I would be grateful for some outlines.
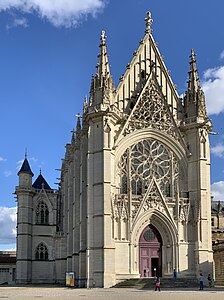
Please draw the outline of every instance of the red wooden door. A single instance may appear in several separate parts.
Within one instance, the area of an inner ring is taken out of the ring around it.
[[[159,233],[154,226],[150,225],[148,225],[143,231],[140,237],[139,242],[139,268],[140,276],[143,277],[151,277],[156,275],[161,276],[162,271],[161,268],[162,264],[161,260],[162,254],[161,256],[162,242],[161,237]]]

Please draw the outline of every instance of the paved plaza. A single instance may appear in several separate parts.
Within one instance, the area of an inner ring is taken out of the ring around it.
[[[192,290],[187,289],[179,290],[161,290],[161,292],[156,292],[152,290],[140,290],[128,288],[129,289],[117,289],[113,288],[109,289],[80,289],[76,288],[56,287],[20,287],[0,286],[0,299],[16,299],[33,300],[39,298],[50,300],[56,300],[63,299],[67,300],[74,299],[81,300],[85,299],[94,300],[126,300],[161,299],[165,300],[170,299],[175,300],[179,299],[184,300],[202,300],[209,300],[224,299],[224,289],[217,288],[212,290],[208,289],[201,291],[196,289]]]

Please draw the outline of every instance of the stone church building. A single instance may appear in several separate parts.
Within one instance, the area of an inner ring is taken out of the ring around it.
[[[153,38],[151,28],[152,20],[149,11],[145,19],[146,25],[145,34],[120,80],[118,86],[114,86],[109,66],[105,32],[102,32],[96,73],[92,78],[89,99],[85,99],[82,114],[78,118],[76,131],[72,133],[71,142],[66,145],[66,152],[62,163],[59,187],[56,191],[50,187],[41,173],[34,182],[32,170],[26,157],[18,174],[20,183],[16,188],[18,205],[17,244],[17,283],[65,283],[65,272],[74,272],[81,286],[109,287],[124,279],[155,276],[171,277],[174,267],[181,277],[196,278],[201,271],[205,274],[212,273],[213,259],[211,236],[210,158],[210,149],[208,135],[211,129],[211,122],[206,114],[205,97],[199,81],[194,50],[191,50],[188,86],[184,98],[180,98]]]

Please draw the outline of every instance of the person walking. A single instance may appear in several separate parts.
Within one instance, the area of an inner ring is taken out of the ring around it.
[[[173,271],[173,281],[175,284],[177,277],[177,273],[175,269]]]
[[[155,291],[158,291],[156,290],[160,291],[160,278],[161,277],[157,276],[155,282]]]
[[[204,278],[203,273],[200,273],[200,279],[199,277],[200,286],[200,290],[203,290],[204,288]]]

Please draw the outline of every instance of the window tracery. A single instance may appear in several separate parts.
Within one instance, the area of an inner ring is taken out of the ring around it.
[[[46,246],[47,245],[45,245],[42,243],[40,243],[37,247],[35,253],[35,259],[38,260],[48,260],[48,250]]]
[[[47,225],[49,224],[49,212],[47,204],[43,201],[43,200],[39,202],[36,209],[36,224]]]
[[[160,142],[156,140],[152,139],[145,139],[129,147],[123,154],[120,160],[119,164],[121,179],[121,194],[127,194],[129,184],[133,195],[140,195],[146,192],[150,182],[152,178],[156,179],[159,185],[161,190],[165,196],[171,196],[171,186],[177,177],[179,173],[179,164],[177,159],[173,152]]]

